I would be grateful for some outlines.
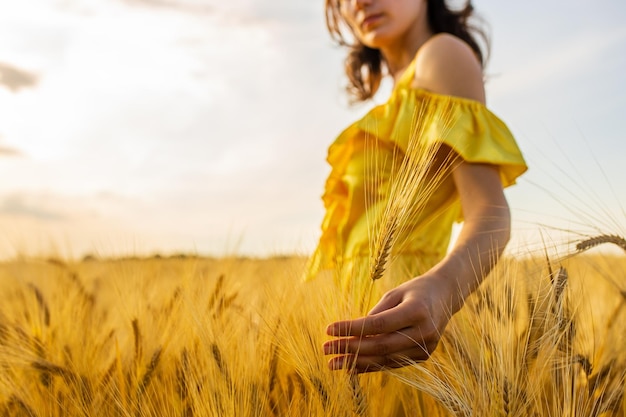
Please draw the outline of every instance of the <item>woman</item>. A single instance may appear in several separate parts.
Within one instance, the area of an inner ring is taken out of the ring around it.
[[[408,137],[418,131],[421,139],[439,147],[433,159],[440,169],[449,168],[448,174],[439,177],[422,210],[411,218],[401,246],[391,251],[399,268],[391,268],[390,279],[396,286],[385,294],[366,317],[329,324],[327,334],[336,337],[323,345],[324,354],[333,355],[329,362],[330,369],[355,368],[359,373],[404,365],[407,360],[426,360],[435,348],[449,320],[490,271],[507,244],[510,233],[510,212],[503,190],[527,169],[513,137],[505,125],[486,108],[483,80],[483,53],[468,22],[473,10],[470,2],[460,11],[451,10],[444,0],[326,0],[327,23],[331,35],[350,50],[346,63],[346,70],[350,83],[349,91],[357,101],[367,100],[375,94],[385,73],[393,79],[394,88],[387,103],[376,107],[363,118],[344,131],[331,146],[328,159],[332,167],[324,196],[326,211],[319,245],[309,264],[309,277],[325,269],[341,270],[345,287],[370,279],[363,265],[369,262],[371,242],[369,227],[372,218],[381,214],[388,195],[377,190],[387,190],[398,163],[379,169],[378,161],[392,159],[407,151]],[[463,226],[453,247],[447,252],[453,222],[463,219]],[[349,29],[355,43],[344,42],[342,28]],[[377,143],[373,151],[366,143]]]

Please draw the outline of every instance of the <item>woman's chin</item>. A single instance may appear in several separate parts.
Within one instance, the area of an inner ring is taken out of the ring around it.
[[[390,43],[388,37],[381,33],[374,32],[370,32],[361,38],[361,42],[365,45],[370,48],[377,49],[382,49]]]

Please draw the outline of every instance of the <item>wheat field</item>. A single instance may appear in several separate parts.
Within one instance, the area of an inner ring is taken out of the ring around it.
[[[321,278],[308,284],[298,280],[305,260],[297,257],[215,259],[187,256],[70,261],[56,258],[12,260],[0,264],[0,416],[625,416],[626,256],[591,251],[558,259],[542,256],[504,259],[449,324],[438,347],[429,360],[399,369],[361,375],[356,383],[348,372],[328,370],[321,348],[327,323],[361,314],[363,306],[357,306],[337,288],[332,279]]]

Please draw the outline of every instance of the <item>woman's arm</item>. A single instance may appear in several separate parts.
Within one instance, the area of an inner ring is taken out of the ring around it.
[[[324,354],[340,355],[330,359],[329,366],[333,369],[355,366],[358,372],[376,371],[383,367],[399,367],[406,364],[406,360],[426,360],[435,348],[451,316],[461,308],[467,296],[473,292],[495,264],[508,242],[510,231],[510,218],[508,206],[505,200],[497,168],[486,164],[461,163],[454,171],[453,176],[459,190],[465,219],[462,229],[453,249],[440,263],[423,275],[415,278],[386,293],[366,317],[334,323],[328,326],[327,333],[338,338],[324,343]]]
[[[443,261],[428,272],[447,277],[454,278],[459,299],[451,299],[450,306],[453,313],[462,307],[464,299],[475,290],[483,279],[491,270],[504,250],[510,238],[510,212],[508,204],[505,198],[497,167],[487,164],[481,164],[461,163],[453,172],[454,180],[459,193],[465,220],[459,236],[452,250]]]

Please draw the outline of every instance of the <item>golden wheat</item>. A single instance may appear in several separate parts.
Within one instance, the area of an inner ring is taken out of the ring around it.
[[[624,375],[626,364],[623,339],[626,316],[622,294],[604,277],[610,270],[612,281],[626,289],[626,262],[624,258],[595,255],[568,259],[565,264],[546,264],[545,259],[504,259],[489,280],[469,299],[466,307],[453,318],[431,360],[407,368],[360,376],[356,385],[350,373],[328,371],[321,350],[324,325],[354,310],[331,279],[301,285],[297,280],[303,259],[234,260],[182,259],[91,261],[87,263],[22,261],[0,264],[0,414],[8,416],[40,415],[55,416],[303,416],[383,416],[408,415],[426,416],[477,415],[541,416],[564,415],[589,416],[625,416]]]

